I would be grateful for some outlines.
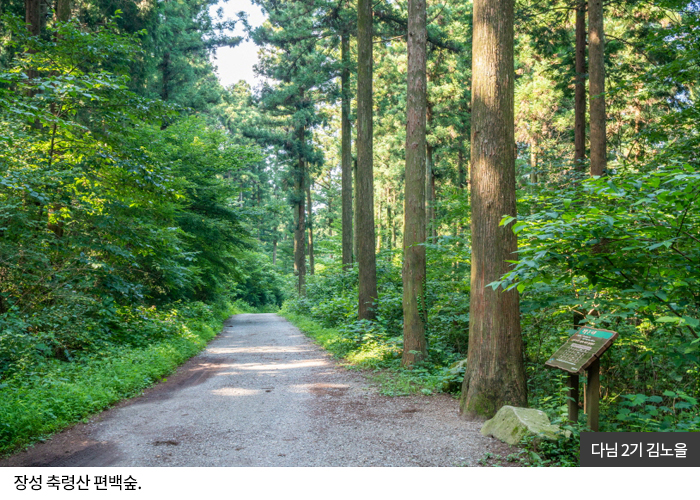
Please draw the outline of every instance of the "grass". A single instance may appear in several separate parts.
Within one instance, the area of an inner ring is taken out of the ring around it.
[[[401,352],[400,348],[394,345],[375,342],[359,344],[348,339],[339,329],[323,327],[307,317],[283,310],[279,314],[283,316],[335,357],[342,360],[345,368],[371,370],[370,380],[377,385],[381,394],[391,396],[405,396],[413,394],[420,394],[429,395],[443,391],[443,386],[449,378],[446,369],[427,365],[419,365],[410,370],[402,368],[400,362]]]
[[[15,377],[0,384],[0,456],[11,454],[34,442],[46,440],[50,435],[80,421],[86,421],[89,417],[122,400],[139,394],[146,388],[163,379],[188,359],[203,349],[206,345],[220,330],[224,320],[232,314],[240,312],[233,305],[220,308],[211,318],[182,319],[178,335],[141,348],[114,348],[87,356],[78,361],[69,363],[53,360],[31,372],[23,372],[20,377]]]

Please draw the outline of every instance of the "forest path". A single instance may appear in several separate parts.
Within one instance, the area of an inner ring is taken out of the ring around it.
[[[283,318],[274,314],[240,314],[229,319],[221,332],[204,351],[190,360],[166,381],[146,391],[142,396],[125,401],[95,417],[88,424],[80,424],[27,451],[0,462],[2,466],[422,466],[478,465],[477,461],[487,452],[504,455],[514,450],[495,440],[479,434],[481,422],[461,420],[458,416],[458,402],[448,395],[391,397],[379,395],[362,374],[338,368],[329,355]]]

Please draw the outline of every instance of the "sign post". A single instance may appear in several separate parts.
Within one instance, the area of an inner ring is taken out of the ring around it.
[[[578,417],[579,383],[579,375],[570,373],[568,377],[568,394],[569,398],[568,403],[568,420],[572,423],[578,422]]]
[[[560,369],[569,373],[569,385],[568,394],[570,398],[568,405],[568,419],[572,422],[578,422],[579,375],[588,370],[588,381],[586,389],[586,397],[588,421],[588,426],[594,431],[598,431],[599,419],[599,392],[600,387],[599,376],[600,365],[599,358],[612,344],[619,334],[613,331],[587,327],[582,327],[559,349],[555,352],[545,364],[546,366]]]

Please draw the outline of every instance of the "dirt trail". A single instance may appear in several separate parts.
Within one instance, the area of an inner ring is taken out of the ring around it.
[[[78,425],[27,451],[0,462],[0,466],[404,466],[437,466],[474,465],[487,452],[505,455],[514,451],[498,441],[479,435],[480,422],[459,420],[457,401],[447,395],[399,397],[390,398],[377,394],[362,374],[337,368],[327,353],[315,345],[286,320],[274,314],[241,314],[228,320],[222,333],[210,343],[207,349],[184,365],[166,381],[146,391],[144,395],[124,402],[94,418],[90,423]]]

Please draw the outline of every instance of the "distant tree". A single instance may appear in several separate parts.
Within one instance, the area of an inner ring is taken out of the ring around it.
[[[607,163],[606,132],[605,78],[604,56],[605,48],[605,39],[602,0],[589,0],[588,4],[589,14],[589,83],[590,105],[590,173],[594,176],[604,175]]]

